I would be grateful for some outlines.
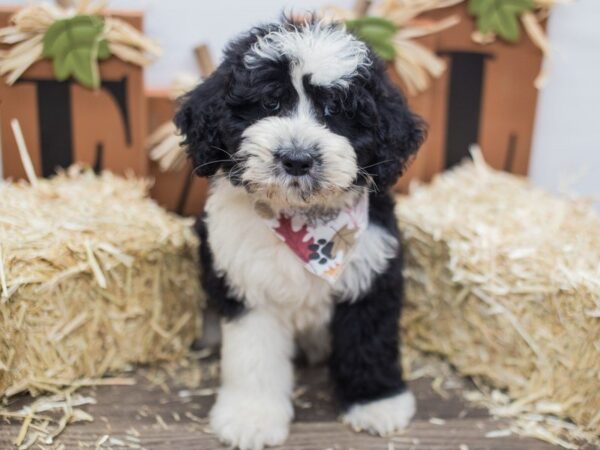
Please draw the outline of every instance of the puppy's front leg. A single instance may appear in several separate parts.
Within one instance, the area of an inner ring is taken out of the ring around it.
[[[293,348],[292,334],[276,318],[266,312],[258,310],[250,310],[239,317],[224,323],[222,327],[223,337],[221,355],[221,385],[216,402],[210,414],[210,422],[213,429],[224,443],[245,450],[253,450],[280,444],[286,439],[293,414],[291,399],[293,384],[293,369],[291,361]]]
[[[415,401],[413,396],[407,389],[402,377],[399,361],[399,342],[398,327],[402,288],[401,264],[399,258],[390,260],[388,269],[375,280],[369,292],[354,302],[344,302],[337,305],[332,322],[332,336],[333,350],[331,360],[331,371],[344,412],[342,421],[358,431],[365,431],[381,435],[387,435],[407,426],[415,411]]]

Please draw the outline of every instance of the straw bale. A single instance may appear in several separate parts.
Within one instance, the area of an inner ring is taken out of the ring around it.
[[[24,183],[0,183],[0,396],[8,396],[24,391],[34,393],[57,390],[57,386],[73,384],[126,368],[131,364],[175,359],[183,354],[199,331],[199,308],[202,297],[198,279],[197,242],[189,220],[179,218],[164,211],[147,197],[148,183],[142,180],[121,178],[109,173],[97,175],[72,168],[50,180],[41,180],[34,186]]]
[[[475,161],[438,176],[429,186],[416,186],[410,196],[400,198],[397,211],[405,242],[406,309],[402,316],[406,343],[422,351],[441,354],[464,375],[474,377],[477,383],[500,389],[514,402],[504,411],[505,415],[527,413],[531,417],[542,415],[571,419],[577,426],[569,436],[600,436],[600,218],[586,202],[558,198],[528,184],[525,179],[492,170],[475,154]]]

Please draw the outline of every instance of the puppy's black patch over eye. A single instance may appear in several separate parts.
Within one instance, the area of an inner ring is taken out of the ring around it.
[[[266,111],[275,112],[279,110],[281,105],[280,104],[280,100],[276,97],[267,97],[262,100],[262,106]]]

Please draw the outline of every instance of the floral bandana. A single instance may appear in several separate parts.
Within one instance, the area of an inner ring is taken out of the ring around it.
[[[280,239],[285,242],[298,258],[304,263],[304,267],[310,272],[325,279],[332,285],[342,272],[346,261],[356,243],[359,236],[366,228],[368,224],[368,196],[364,194],[358,198],[354,204],[338,209],[330,209],[318,207],[307,210],[301,210],[283,209],[277,213],[267,204],[260,201],[255,204],[255,209],[265,222]]]

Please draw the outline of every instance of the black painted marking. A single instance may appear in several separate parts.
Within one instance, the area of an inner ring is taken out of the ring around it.
[[[508,172],[512,172],[514,164],[514,160],[516,155],[517,141],[517,136],[515,133],[511,133],[509,137],[509,141],[505,160],[504,167],[504,171]]]
[[[449,168],[459,163],[465,158],[469,156],[469,149],[472,144],[479,142],[479,135],[483,88],[485,72],[485,61],[493,55],[485,53],[456,51],[446,51],[439,54],[448,55],[450,59],[449,90],[447,110],[445,154],[445,167]]]
[[[179,215],[183,215],[189,196],[194,178],[194,172],[193,167],[189,166],[191,167],[186,175],[186,179],[177,204],[176,211]]]
[[[72,119],[71,82],[50,79],[22,78],[17,83],[33,83],[36,87],[39,138],[41,153],[42,176],[47,177],[55,174],[57,168],[67,168],[74,162]],[[109,80],[102,81],[101,87],[109,93],[115,102],[122,118],[124,125],[126,145],[130,146],[132,142],[131,119],[127,99],[128,80],[126,76],[121,79],[113,81]],[[96,157],[94,165],[94,170],[99,173],[102,169],[104,150],[102,142],[97,142],[96,147]]]
[[[125,138],[127,146],[130,146],[132,141],[131,121],[127,99],[128,81],[127,77],[124,77],[119,80],[111,81],[113,80],[102,80],[101,87],[110,93],[117,106],[123,120],[125,132]]]
[[[96,174],[98,174],[102,171],[103,165],[104,149],[104,145],[100,142],[98,142],[96,146],[95,162],[94,163],[93,169]]]
[[[73,162],[72,123],[72,112],[70,82],[62,81],[43,79],[22,79],[17,82],[35,82],[37,102],[39,139],[41,151],[42,176],[47,177],[53,175],[58,167],[69,167]]]

